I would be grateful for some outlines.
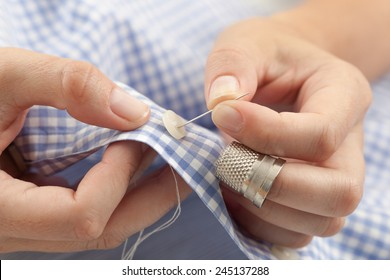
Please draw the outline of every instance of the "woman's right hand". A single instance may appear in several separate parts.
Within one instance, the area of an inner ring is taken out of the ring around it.
[[[245,232],[258,239],[289,247],[299,247],[308,243],[313,236],[330,236],[340,231],[344,223],[344,218],[356,208],[363,192],[364,174],[363,135],[362,123],[371,99],[370,87],[364,76],[353,66],[343,61],[310,42],[289,26],[271,18],[256,18],[238,23],[227,29],[220,35],[208,59],[205,82],[206,98],[209,108],[213,108],[212,119],[220,130],[259,153],[268,154],[286,158],[287,162],[276,179],[264,203],[260,209],[238,193],[223,187],[225,200],[232,216]],[[226,101],[230,96],[237,96],[244,93],[251,93],[242,99]]]

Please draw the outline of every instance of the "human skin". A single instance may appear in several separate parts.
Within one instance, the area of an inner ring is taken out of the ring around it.
[[[25,251],[37,251],[58,252],[113,248],[120,245],[129,236],[153,223],[177,203],[177,197],[172,174],[169,168],[158,170],[150,176],[139,181],[140,188],[128,189],[129,182],[137,172],[145,158],[145,149],[140,143],[129,141],[110,144],[100,161],[87,172],[76,188],[68,188],[64,181],[35,175],[23,174],[17,178],[0,169],[0,252]],[[67,110],[71,115],[79,120],[91,124],[121,130],[132,130],[144,124],[149,118],[149,107],[126,94],[91,64],[37,53],[21,49],[0,48],[0,132],[0,155],[14,139],[22,127],[28,109],[33,105],[45,105]],[[180,177],[176,175],[181,198],[183,199],[191,192]],[[2,166],[8,166],[9,162],[1,162]]]
[[[208,107],[213,107],[223,99],[212,101],[209,95],[212,83],[220,76],[237,76],[238,81],[228,93],[235,91],[252,93],[243,101],[226,101],[215,107],[212,119],[222,131],[257,151],[283,157],[288,160],[261,209],[257,209],[242,197],[223,187],[223,195],[232,215],[247,233],[257,239],[292,247],[304,246],[315,236],[326,236],[334,234],[342,228],[344,217],[353,211],[359,203],[363,189],[364,170],[362,120],[372,97],[367,80],[376,78],[388,68],[390,42],[383,34],[383,26],[388,26],[388,4],[384,1],[325,1],[308,1],[300,7],[268,18],[260,18],[243,21],[225,30],[218,39],[209,57],[205,75],[205,90]],[[127,191],[128,182],[136,171],[143,157],[142,148],[135,142],[121,142],[109,146],[101,162],[91,169],[80,183],[76,191],[55,185],[48,185],[42,188],[31,182],[18,180],[0,170],[0,219],[5,226],[0,229],[0,252],[25,250],[44,251],[71,251],[112,248],[119,245],[129,236],[157,220],[177,202],[171,171],[166,168],[139,182],[139,188]],[[53,57],[37,57],[30,52],[23,58],[30,63],[16,69],[34,69],[28,79],[17,79],[6,72],[0,72],[0,94],[12,91],[17,95],[0,96],[10,102],[0,102],[1,151],[11,142],[21,127],[28,107],[35,104],[51,105],[68,111],[75,117],[87,123],[124,130],[134,129],[146,121],[148,116],[125,116],[126,110],[111,108],[109,98],[114,85],[88,64],[66,61],[58,61]],[[67,85],[74,89],[83,89],[86,82],[103,87],[101,98],[92,102],[80,90],[72,90],[66,103],[61,93],[58,101],[43,93],[64,92],[52,73],[65,73],[59,65],[57,71],[41,72],[57,61],[63,66],[69,62],[72,75]],[[221,119],[234,121],[234,109],[243,120],[236,131],[225,127]],[[190,188],[176,175],[182,199],[190,193]],[[214,96],[230,86],[214,87]],[[25,81],[39,81],[34,87],[19,87],[30,84]],[[8,58],[12,50],[0,58]],[[27,91],[32,94],[22,95]]]
[[[289,247],[302,247],[309,243],[314,236],[332,236],[341,230],[346,216],[353,212],[359,204],[363,192],[364,176],[363,133],[362,122],[371,101],[369,81],[375,79],[389,69],[390,57],[390,39],[385,34],[385,27],[390,25],[390,4],[386,1],[307,1],[297,8],[266,18],[254,18],[240,22],[228,28],[219,36],[208,58],[205,75],[205,94],[208,107],[213,108],[212,119],[219,129],[231,137],[259,152],[286,158],[287,162],[272,187],[263,206],[259,209],[246,199],[226,187],[222,187],[225,200],[232,216],[246,233],[254,238]],[[251,93],[241,100],[225,100],[243,93]]]

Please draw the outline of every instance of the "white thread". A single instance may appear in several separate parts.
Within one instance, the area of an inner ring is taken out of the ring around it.
[[[177,202],[177,206],[171,218],[167,221],[149,233],[148,233],[144,236],[143,237],[144,230],[140,231],[137,239],[129,250],[126,253],[127,242],[128,244],[128,239],[124,242],[122,254],[122,260],[129,260],[133,259],[134,256],[137,249],[140,244],[152,235],[167,228],[173,224],[178,218],[180,216],[181,210],[181,201],[178,183],[177,180],[175,173],[172,167],[169,165],[170,168],[174,178],[176,191]]]

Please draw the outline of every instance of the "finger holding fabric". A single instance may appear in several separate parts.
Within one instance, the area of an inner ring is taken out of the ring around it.
[[[0,230],[0,251],[7,252],[18,250],[38,250],[61,251],[68,249],[81,250],[90,240],[99,238],[109,222],[113,213],[124,197],[130,180],[140,165],[143,154],[141,144],[132,142],[121,142],[110,145],[105,152],[102,160],[93,167],[82,180],[76,190],[65,188],[60,185],[48,185],[39,187],[34,183],[13,178],[10,174],[0,170],[0,218],[2,226]],[[141,102],[129,96],[90,64],[55,57],[24,50],[1,48],[0,93],[0,149],[2,153],[22,128],[27,109],[36,104],[45,105],[68,110],[71,115],[80,120],[91,124],[123,130],[129,130],[139,127],[148,120],[149,108]],[[79,242],[79,247],[69,246],[68,242]]]
[[[130,177],[135,171],[142,155],[141,150],[138,143],[129,142],[113,144],[106,151],[101,161],[91,169],[81,181],[76,191],[59,186],[38,186],[32,183],[15,179],[1,170],[2,206],[2,225],[1,234],[3,242],[1,247],[3,251],[23,250],[30,250],[28,243],[24,247],[19,247],[18,239],[50,241],[90,240],[101,234],[112,213],[120,202],[126,191]]]
[[[16,48],[0,48],[0,55],[0,96],[1,100],[0,107],[0,136],[0,151],[4,150],[15,137],[22,127],[26,109],[34,105],[45,105],[67,110],[75,118],[86,123],[121,130],[132,130],[144,124],[148,119],[150,113],[148,107],[142,102],[130,96],[111,81],[107,77],[91,64],[84,62],[66,59]]]
[[[287,161],[274,182],[263,205],[259,208],[237,193],[224,189],[224,197],[232,215],[247,232],[257,238],[286,246],[299,247],[308,243],[313,236],[327,236],[335,234],[342,228],[344,217],[352,212],[357,206],[362,195],[364,176],[363,139],[362,122],[371,98],[370,88],[364,76],[354,66],[341,60],[306,40],[296,31],[276,20],[268,19],[254,19],[239,23],[222,33],[209,57],[206,69],[205,90],[209,108],[214,108],[212,117],[215,124],[224,132],[257,152],[285,158]],[[246,92],[253,93],[244,101],[222,101],[224,96],[233,93],[240,94]]]
[[[169,168],[164,168],[139,181],[136,187],[127,192],[128,182],[139,167],[134,163],[141,161],[140,143],[125,141],[110,145],[103,157],[102,161],[92,168],[80,183],[77,191],[57,186],[50,186],[38,187],[30,183],[17,180],[0,171],[2,181],[1,185],[4,192],[2,196],[7,202],[3,207],[5,217],[0,217],[4,224],[0,232],[0,252],[23,251],[67,252],[98,249],[110,249],[119,246],[131,235],[153,223],[179,202],[175,186],[176,182]],[[175,175],[177,182],[177,190],[181,200],[185,199],[192,191],[179,175]]]

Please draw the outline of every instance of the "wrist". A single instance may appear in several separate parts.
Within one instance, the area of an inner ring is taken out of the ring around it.
[[[386,28],[390,23],[390,11],[388,1],[348,0],[338,0],[318,1],[312,0],[292,10],[275,14],[270,18],[274,21],[287,26],[303,39],[332,54],[358,67],[365,75],[370,80],[374,79],[381,75],[390,69],[390,54],[388,51],[390,47],[390,38],[387,34]]]
[[[328,35],[330,27],[328,26],[323,26],[319,17],[323,17],[321,14],[317,15],[316,11],[313,11],[310,7],[302,6],[292,10],[275,14],[270,17],[271,20],[281,25],[284,25],[286,29],[288,29],[290,33],[297,37],[310,43],[328,52],[333,53],[333,54],[338,52],[336,51],[338,42],[335,36],[330,36]]]

